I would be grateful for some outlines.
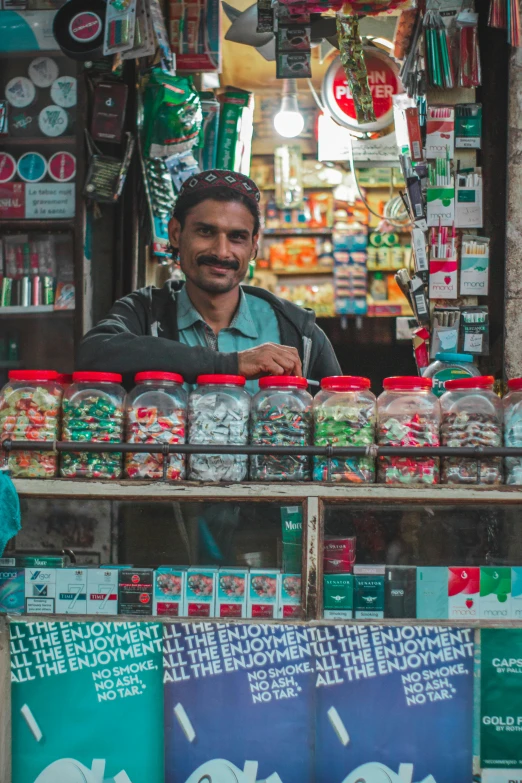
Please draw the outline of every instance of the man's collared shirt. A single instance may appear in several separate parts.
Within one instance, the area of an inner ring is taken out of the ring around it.
[[[221,353],[238,352],[266,343],[280,344],[280,331],[276,316],[270,304],[261,298],[247,294],[240,288],[239,306],[229,327],[223,329],[216,335],[193,305],[184,286],[177,294],[177,320],[180,342],[186,345],[208,347]],[[246,382],[246,388],[252,395],[259,391],[258,380]]]

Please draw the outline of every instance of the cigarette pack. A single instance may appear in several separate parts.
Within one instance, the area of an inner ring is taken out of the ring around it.
[[[207,567],[192,567],[187,570],[187,576],[185,598],[185,612],[188,617],[215,617],[215,604],[217,573],[217,567],[205,566]]]
[[[418,567],[416,576],[417,580],[416,603],[416,615],[418,619],[448,619],[449,614],[448,603],[448,571],[446,567]]]
[[[25,608],[25,569],[14,566],[0,565],[0,613],[19,614],[23,613]]]
[[[455,207],[455,226],[458,228],[481,228],[483,225],[483,189],[482,168],[459,170],[456,176]]]
[[[419,161],[423,160],[423,150],[421,133],[419,119],[418,108],[416,107],[410,107],[405,109],[405,114],[407,126],[410,154],[410,156],[413,161]]]
[[[302,561],[302,506],[281,507],[282,540],[283,548],[283,571],[289,573],[295,573],[301,571]]]
[[[352,571],[356,556],[356,537],[329,537],[324,539],[324,573],[351,573]]]
[[[482,619],[510,619],[512,615],[511,586],[512,576],[510,567],[480,567],[480,596],[479,617]]]
[[[52,568],[25,568],[25,609],[28,614],[53,614],[55,610],[56,584],[56,569]]]
[[[455,106],[455,147],[466,149],[480,149],[481,145],[482,125],[482,104],[460,104]]]
[[[184,604],[186,573],[186,568],[174,566],[163,566],[154,571],[154,594],[153,611],[154,615],[164,615],[176,617],[184,616]]]
[[[215,615],[218,617],[225,617],[242,618],[246,617],[247,597],[248,570],[240,568],[225,568],[219,570],[217,577],[216,604],[216,610]]]
[[[489,238],[468,235],[464,235],[462,239],[460,281],[460,295],[484,296],[489,294]]]
[[[405,566],[395,565],[386,567],[385,594],[385,616],[389,618],[416,618],[416,567],[412,566]]]
[[[119,572],[116,568],[110,567],[105,567],[102,569],[89,569],[87,572],[87,614],[117,615],[118,611],[118,582]]]
[[[271,619],[278,617],[278,603],[277,599],[278,595],[278,577],[279,573],[278,569],[250,569],[248,582],[249,586],[248,593],[247,616],[253,618]]]
[[[450,567],[448,570],[448,583],[449,619],[477,619],[479,616],[480,594],[480,567]]]
[[[429,186],[426,191],[427,207],[427,223],[428,227],[436,227],[440,225],[446,227],[452,226],[455,219],[455,190],[454,186]]]
[[[429,106],[428,111],[426,129],[426,158],[438,158],[445,157],[447,152],[452,160],[454,149],[455,125],[455,114],[453,106]]]
[[[511,591],[512,619],[522,619],[522,567],[512,567],[511,572]]]
[[[56,568],[58,569],[67,567],[71,565],[71,561],[69,555],[16,555],[16,565],[25,568]]]
[[[282,619],[296,619],[302,617],[302,580],[300,574],[293,574],[281,573],[278,577],[278,617]]]
[[[353,571],[354,575],[354,607],[356,619],[379,619],[384,617],[384,601],[385,565],[359,565],[354,567]]]
[[[144,569],[136,568],[134,569],[123,569],[118,572],[118,590],[119,614],[140,615],[145,616],[152,615],[153,601],[152,602],[153,586],[153,569]]]
[[[430,299],[456,299],[458,295],[457,274],[458,263],[457,259],[431,259],[429,265],[429,295]]]
[[[56,570],[56,613],[63,614],[86,614],[87,610],[87,574],[90,569],[80,568],[65,568]]]
[[[325,574],[323,580],[323,603],[324,609],[323,613],[324,619],[351,619],[353,616],[353,590],[354,576],[351,574]]]

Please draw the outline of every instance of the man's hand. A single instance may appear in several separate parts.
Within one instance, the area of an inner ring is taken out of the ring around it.
[[[266,343],[251,349],[245,350],[238,353],[238,364],[239,374],[249,380],[256,379],[268,375],[287,375],[302,376],[302,366],[298,351],[294,348],[270,343]]]

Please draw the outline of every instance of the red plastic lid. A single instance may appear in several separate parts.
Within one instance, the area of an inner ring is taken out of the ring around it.
[[[41,382],[56,381],[58,378],[58,373],[53,370],[34,370],[20,371],[14,370],[8,372],[8,379],[14,381],[26,381],[30,382],[32,381]]]
[[[73,375],[71,374],[58,373],[57,375],[57,379],[58,383],[63,384],[71,384],[72,382]]]
[[[308,385],[307,379],[299,376],[288,376],[282,375],[280,376],[267,376],[259,379],[259,388],[265,388],[274,386],[279,387],[294,387],[306,389]]]
[[[108,382],[121,383],[122,379],[122,375],[117,373],[97,372],[82,371],[73,373],[73,382]]]
[[[219,384],[223,385],[227,384],[240,386],[244,386],[246,381],[245,377],[239,375],[217,374],[209,374],[205,375],[201,375],[197,377],[197,385]]]
[[[457,390],[480,389],[488,389],[492,387],[495,380],[493,376],[477,376],[475,377],[465,377],[446,381],[445,385],[446,391]]]
[[[362,390],[369,389],[371,385],[370,379],[358,376],[331,376],[322,379],[321,384],[322,389],[330,391],[339,391]]]
[[[508,387],[509,389],[514,391],[521,390],[522,388],[522,379],[520,376],[519,378],[515,378],[510,380],[508,380]]]
[[[134,379],[136,383],[149,380],[164,380],[178,383],[183,384],[184,380],[182,376],[176,373],[160,372],[153,371],[151,372],[140,372],[136,374]]]
[[[424,378],[416,376],[392,376],[394,377],[385,378],[383,382],[383,388],[386,390],[428,390],[432,388],[432,380],[429,378]]]

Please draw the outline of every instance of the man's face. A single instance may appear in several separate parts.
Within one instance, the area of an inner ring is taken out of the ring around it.
[[[208,293],[226,293],[238,286],[247,273],[249,261],[254,257],[257,250],[258,236],[253,235],[254,219],[246,206],[238,201],[225,202],[213,200],[209,198],[189,210],[182,229],[178,219],[172,218],[169,224],[169,233],[171,244],[179,249],[181,269],[189,280],[197,287]]]

